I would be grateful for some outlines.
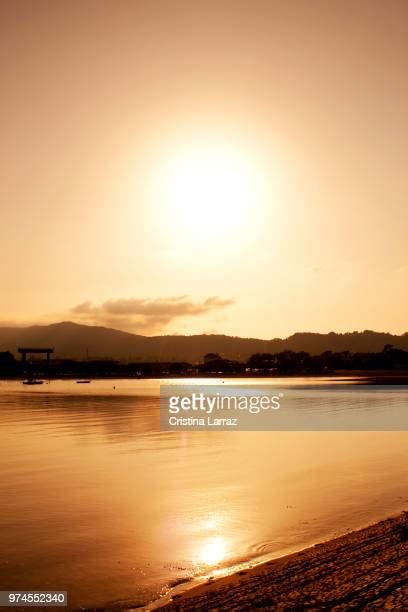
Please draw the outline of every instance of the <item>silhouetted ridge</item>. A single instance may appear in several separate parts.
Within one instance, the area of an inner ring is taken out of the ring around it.
[[[306,351],[313,355],[318,355],[325,351],[380,352],[386,344],[408,350],[408,333],[399,336],[370,330],[340,334],[333,332],[325,334],[307,332],[294,334],[288,338],[267,340],[251,338],[244,338],[222,335],[194,335],[190,336],[172,335],[148,337],[104,327],[83,325],[67,321],[44,326],[38,325],[27,327],[0,327],[0,351],[10,351],[16,356],[17,346],[53,346],[58,357],[81,359],[86,358],[110,358],[129,361],[185,361],[191,363],[201,362],[204,355],[208,353],[217,353],[228,359],[244,361],[256,353],[275,353],[286,350]]]

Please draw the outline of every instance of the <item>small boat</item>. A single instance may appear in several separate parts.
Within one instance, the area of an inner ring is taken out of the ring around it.
[[[76,383],[79,384],[88,384],[92,381],[90,380],[77,380]]]
[[[40,385],[44,383],[44,381],[43,380],[35,379],[25,379],[27,380],[23,380],[23,384],[26,385]]]

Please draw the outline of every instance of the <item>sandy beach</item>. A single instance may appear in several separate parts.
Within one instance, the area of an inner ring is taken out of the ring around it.
[[[291,555],[261,564],[251,569],[209,582],[173,596],[172,600],[160,606],[160,611],[205,610],[247,610],[256,609],[315,610],[319,609],[342,610],[406,610],[408,605],[408,512],[320,544]]]

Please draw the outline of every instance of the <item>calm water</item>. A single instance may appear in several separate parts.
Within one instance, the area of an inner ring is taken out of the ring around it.
[[[0,382],[0,589],[67,590],[70,606],[90,606],[125,601],[140,605],[156,597],[175,581],[266,554],[282,554],[408,507],[408,432],[159,432],[159,381],[103,381],[77,386],[74,381],[56,381],[30,389],[17,382]],[[386,395],[369,391],[358,398],[374,408],[387,400]],[[408,388],[393,394],[393,400],[407,410]],[[284,385],[309,384],[310,380],[283,380]]]

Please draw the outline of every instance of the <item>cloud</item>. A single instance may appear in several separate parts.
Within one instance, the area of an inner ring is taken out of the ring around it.
[[[205,315],[215,310],[222,309],[234,303],[232,299],[224,299],[214,296],[201,301],[194,302],[188,295],[175,297],[151,299],[135,298],[124,298],[104,301],[101,305],[96,305],[90,301],[86,301],[72,308],[70,313],[83,322],[111,327],[128,331],[143,333],[157,333],[161,332],[177,319]]]

